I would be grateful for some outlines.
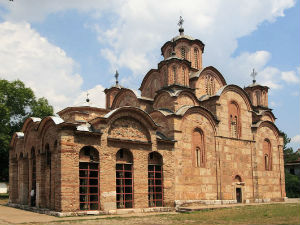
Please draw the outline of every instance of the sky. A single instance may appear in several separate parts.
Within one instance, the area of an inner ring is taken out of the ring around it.
[[[66,1],[56,0],[0,0],[0,78],[11,80],[20,79],[36,93],[37,97],[46,97],[54,107],[56,112],[66,107],[83,105],[88,91],[92,106],[105,107],[105,95],[102,91],[115,83],[114,75],[117,68],[121,85],[137,91],[144,76],[151,68],[155,68],[162,59],[160,48],[167,41],[178,35],[178,17],[183,16],[185,33],[204,42],[203,67],[213,65],[222,73],[228,84],[234,83],[243,87],[252,83],[250,75],[253,68],[258,72],[257,83],[269,86],[269,106],[277,118],[276,125],[292,139],[290,145],[295,150],[300,147],[300,92],[300,9],[299,0],[184,0],[147,0],[70,0]]]

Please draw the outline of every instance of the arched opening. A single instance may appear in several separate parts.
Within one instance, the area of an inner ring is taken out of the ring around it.
[[[30,191],[31,206],[36,206],[36,156],[34,147],[32,147],[31,152],[31,193]]]
[[[125,149],[121,149],[117,152],[116,157],[116,202],[117,208],[133,208],[133,158],[132,154],[129,150]]]
[[[261,105],[261,100],[260,91],[256,91],[255,94],[256,98],[256,102],[257,106]]]
[[[194,130],[192,138],[194,153],[194,163],[195,167],[205,167],[206,161],[205,151],[204,140],[204,135],[202,130],[198,128]]]
[[[150,152],[148,156],[148,199],[149,207],[162,207],[163,205],[163,159],[161,155],[157,152]]]
[[[199,52],[198,48],[194,48],[194,64],[196,69],[199,69],[199,64],[198,62],[199,58],[198,60],[199,56]]]
[[[176,71],[177,73],[176,68],[176,66],[173,66],[172,68],[173,72],[173,76],[174,82],[172,83],[176,84],[177,82],[177,76]]]
[[[267,139],[265,139],[263,143],[263,147],[264,163],[264,168],[266,171],[271,170],[272,170],[271,159],[271,144],[269,140]]]
[[[229,115],[229,126],[230,136],[234,138],[239,138],[241,134],[240,126],[239,109],[238,105],[237,103],[232,101],[232,102],[229,103],[229,111],[228,109]]]
[[[46,203],[47,207],[50,207],[51,197],[51,153],[50,148],[48,142],[45,146],[46,160],[46,169],[45,167],[46,173],[46,182],[45,189],[47,198]]]
[[[90,146],[85,146],[80,150],[79,157],[79,188],[80,210],[100,210],[99,188],[100,184],[99,183],[99,154],[98,150]]]
[[[182,59],[186,59],[186,51],[185,47],[181,47],[181,57]]]
[[[238,175],[236,175],[234,179],[235,182],[242,182],[242,180],[240,176]]]

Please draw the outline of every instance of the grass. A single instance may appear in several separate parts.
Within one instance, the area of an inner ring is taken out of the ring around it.
[[[1,193],[0,196],[0,205],[6,204],[7,203],[9,198],[9,194],[5,194]]]
[[[184,224],[201,225],[215,224],[220,225],[243,225],[258,225],[262,224],[273,225],[300,225],[300,204],[273,204],[267,205],[263,205],[247,206],[208,210],[186,213],[153,215],[125,217],[111,217],[101,218],[101,217],[85,219],[75,218],[71,221],[63,220],[46,224],[58,224],[75,225],[81,224],[92,225],[96,224],[113,225],[131,225],[135,224],[146,225],[160,224],[167,225],[180,225]]]

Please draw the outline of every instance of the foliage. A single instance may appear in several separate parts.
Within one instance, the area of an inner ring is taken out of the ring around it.
[[[285,181],[286,193],[287,197],[292,198],[300,197],[300,179],[296,175],[290,174],[289,170],[287,169],[285,169]],[[283,132],[282,132],[284,136],[284,143],[283,147],[284,159],[284,164],[286,164],[288,162],[296,161],[300,157],[298,153],[293,151],[293,148],[289,147],[287,147],[287,144],[290,143],[291,139]]]
[[[22,81],[18,80],[10,82],[6,80],[0,80],[0,180],[8,180],[8,158],[9,144],[13,133],[21,130],[24,120],[31,116],[40,117],[44,117],[49,115],[53,115],[53,107],[49,105],[47,100],[43,98],[36,99],[35,95],[31,89],[26,87]]]
[[[288,170],[285,170],[285,177],[286,189],[287,197],[292,198],[299,198],[300,196],[300,181],[298,176],[290,174]]]

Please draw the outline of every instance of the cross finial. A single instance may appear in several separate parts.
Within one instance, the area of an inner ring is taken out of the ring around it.
[[[87,92],[86,102],[89,103],[90,99],[89,98],[89,93]]]
[[[183,35],[184,31],[183,26],[182,28],[183,24],[184,20],[183,20],[182,16],[180,16],[179,21],[177,25],[179,26],[179,29],[180,35]]]
[[[253,70],[251,74],[250,75],[252,78],[253,76],[253,84],[257,83],[256,82],[256,79],[255,79],[257,75],[257,73],[253,67]]]
[[[116,85],[118,85],[118,80],[119,74],[117,70],[116,71],[115,75],[116,81]]]

